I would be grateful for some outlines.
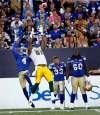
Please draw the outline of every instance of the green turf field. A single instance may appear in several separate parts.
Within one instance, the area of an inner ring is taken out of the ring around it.
[[[73,110],[0,110],[0,115],[100,115],[100,109],[92,109],[86,110],[80,109],[77,109]]]

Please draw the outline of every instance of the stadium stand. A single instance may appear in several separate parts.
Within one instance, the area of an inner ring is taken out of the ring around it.
[[[38,35],[40,40],[44,40],[44,45],[48,48],[72,48],[79,47],[77,48],[84,47],[95,47],[100,46],[100,1],[92,0],[42,0],[1,0],[0,3],[0,48],[10,49],[13,43],[16,39],[16,38],[20,38],[25,37],[27,40],[32,29],[33,27],[34,29],[34,33]]]

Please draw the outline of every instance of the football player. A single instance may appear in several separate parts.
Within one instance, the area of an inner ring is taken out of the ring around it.
[[[55,56],[54,55],[52,62],[49,66],[49,69],[53,72],[54,78],[54,92],[55,98],[59,92],[60,102],[60,109],[64,109],[64,77],[66,74],[66,64],[65,63],[60,61],[59,57]],[[52,102],[55,103],[55,100]]]
[[[35,85],[32,86],[32,93],[34,94],[36,91],[41,81],[42,77],[46,77],[44,78],[48,81],[51,94],[51,100],[55,99],[54,98],[54,95],[53,90],[54,92],[53,83],[53,74],[52,73],[47,66],[47,61],[45,56],[42,50],[40,43],[38,39],[33,37],[30,37],[29,43],[30,57],[32,60],[34,64],[36,69],[34,70],[36,71],[35,74]]]
[[[31,81],[29,77],[30,77],[30,72],[29,71],[31,60],[28,55],[28,52],[27,43],[25,39],[20,40],[19,38],[17,41],[16,39],[16,41],[13,45],[13,46],[12,50],[16,61],[18,72],[18,73],[20,84],[23,90],[23,92],[26,98],[31,106],[34,107],[34,104],[33,103],[29,101],[29,97],[28,92],[26,88],[26,80],[28,82],[30,87],[32,87],[32,85]]]
[[[85,89],[85,80],[87,75],[87,77],[89,76],[86,65],[85,60],[86,62],[86,58],[80,55],[80,53],[77,49],[77,51],[75,51],[71,58],[68,59],[68,73],[69,75],[67,76],[71,76],[72,91],[71,98],[70,102],[71,102],[70,108],[73,109],[74,107],[75,96],[76,96],[78,88],[79,87],[82,94],[83,100],[85,104],[85,106],[86,110],[88,105],[86,104],[88,103],[87,96]]]

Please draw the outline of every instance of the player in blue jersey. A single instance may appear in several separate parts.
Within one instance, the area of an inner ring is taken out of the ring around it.
[[[77,51],[75,51],[71,58],[68,59],[68,73],[69,75],[67,76],[71,76],[72,90],[71,98],[70,102],[71,102],[70,108],[73,109],[74,107],[75,96],[76,96],[78,88],[79,87],[82,94],[83,100],[85,104],[85,108],[87,109],[87,102],[88,104],[87,95],[85,90],[85,86],[86,76],[88,77],[89,75],[87,69],[86,64],[85,60],[86,62],[86,58],[80,55],[80,53],[77,49]]]
[[[13,54],[16,60],[17,67],[18,73],[20,84],[23,90],[23,92],[26,98],[31,106],[34,107],[34,104],[30,101],[29,100],[29,96],[28,92],[26,88],[26,82],[28,82],[30,88],[31,86],[32,88],[32,84],[31,81],[29,77],[30,77],[30,72],[29,71],[31,60],[28,55],[28,52],[27,43],[25,39],[20,40],[22,39],[18,39],[13,45],[12,52],[13,50]]]
[[[60,109],[64,109],[64,80],[66,79],[64,79],[66,72],[66,64],[65,63],[60,61],[59,57],[55,56],[53,58],[53,62],[49,65],[49,69],[53,72],[54,78],[54,93],[56,98],[57,94],[58,93],[59,93],[60,101]],[[52,102],[55,103],[55,100]]]

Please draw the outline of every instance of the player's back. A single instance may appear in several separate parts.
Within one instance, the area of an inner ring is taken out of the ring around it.
[[[35,66],[40,65],[42,64],[47,65],[46,57],[45,56],[40,46],[38,47],[34,47],[33,46],[32,51],[30,56],[32,60],[33,61]]]
[[[19,53],[17,48],[20,48],[15,46],[17,45],[14,45],[12,51],[14,56],[16,60],[17,68],[18,72],[22,71],[29,70],[30,65],[31,61],[31,59],[27,56],[29,55],[21,54],[20,51]]]
[[[31,61],[32,60],[28,57],[23,55],[18,55],[16,62],[17,64],[18,71],[22,71],[29,70],[30,65]]]

